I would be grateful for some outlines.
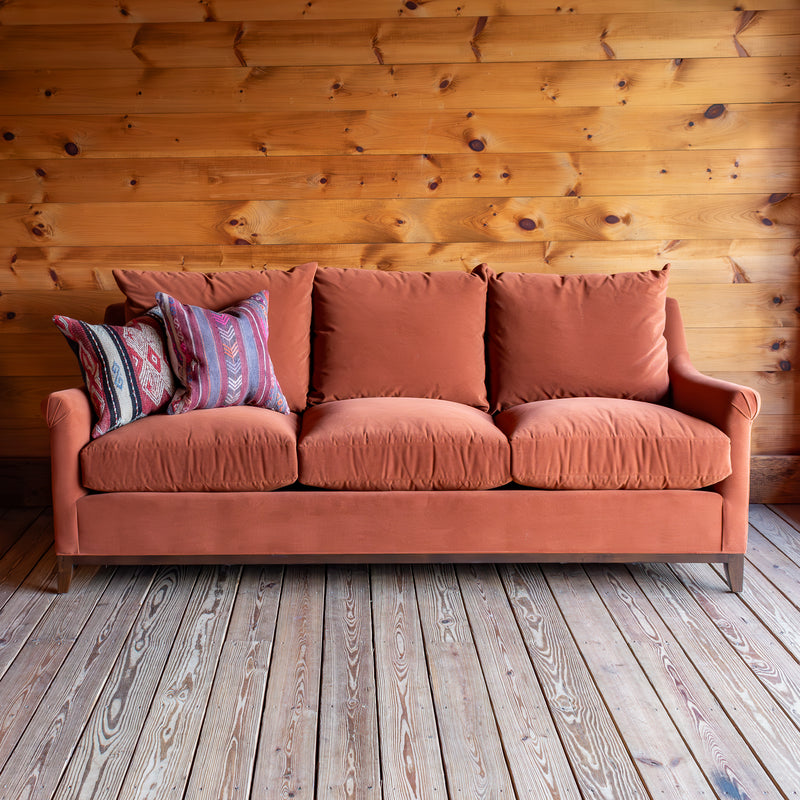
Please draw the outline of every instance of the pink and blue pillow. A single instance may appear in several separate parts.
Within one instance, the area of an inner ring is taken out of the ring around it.
[[[174,394],[174,379],[165,350],[163,329],[160,321],[153,316],[146,315],[133,319],[126,326],[94,325],[57,314],[53,320],[77,356],[96,418],[91,434],[95,438],[163,408]]]
[[[239,303],[219,312],[181,303],[171,296],[160,292],[156,293],[156,300],[164,321],[171,364],[179,385],[167,409],[170,414],[184,413],[192,410],[241,405],[255,405],[288,414],[289,408],[275,375],[267,344],[269,335],[268,316],[268,292],[262,291]]]

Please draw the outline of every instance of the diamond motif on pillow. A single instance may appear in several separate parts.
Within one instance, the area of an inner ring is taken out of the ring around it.
[[[159,410],[170,400],[174,391],[174,380],[165,349],[163,326],[156,316],[149,314],[132,320],[126,326],[94,325],[60,315],[54,316],[53,320],[76,354],[97,420],[92,431],[93,438]]]
[[[221,312],[217,312],[181,303],[165,293],[156,293],[157,303],[164,320],[171,363],[180,384],[168,406],[168,413],[175,414],[197,409],[241,405],[254,405],[289,414],[289,409],[274,372],[267,345],[269,335],[268,316],[268,292],[263,291]]]

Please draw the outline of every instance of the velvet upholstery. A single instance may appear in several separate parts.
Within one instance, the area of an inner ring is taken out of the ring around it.
[[[705,489],[539,490],[512,484],[489,490],[335,491],[305,487],[297,483],[267,491],[89,491],[81,471],[81,451],[89,449],[92,415],[87,393],[77,388],[55,392],[43,403],[43,414],[50,429],[55,545],[60,564],[59,591],[67,590],[72,563],[266,560],[270,561],[389,560],[557,560],[561,561],[656,560],[709,560],[734,565],[731,574],[740,569],[746,551],[750,429],[759,408],[759,396],[750,389],[700,375],[689,360],[677,303],[667,298],[664,331],[668,349],[669,388],[663,406],[711,424],[729,439],[731,474]],[[272,444],[258,448],[273,453],[274,442],[291,440],[298,430],[297,417],[274,414],[280,425],[265,436]],[[320,405],[305,412],[309,425],[305,433],[313,432],[314,412],[330,420],[346,418]],[[156,415],[128,425],[174,424],[182,418]],[[225,413],[272,414],[264,409],[243,407],[218,410]],[[379,419],[368,422],[351,414],[348,423],[364,430]],[[466,409],[488,423],[488,417],[474,407]],[[212,467],[228,473],[219,460],[211,460]],[[420,398],[394,398],[416,405]],[[252,456],[245,444],[242,457]],[[280,424],[295,426],[281,432]],[[106,435],[123,434],[124,428]]]
[[[197,410],[173,416],[163,414],[150,416],[94,440],[80,451],[80,460],[84,486],[91,490],[105,492],[224,492],[267,491],[291,484],[297,480],[297,435],[299,428],[299,416],[251,406],[235,406],[222,408]]]
[[[593,490],[626,489],[696,489],[714,484],[730,475],[730,439],[713,425],[670,408],[650,403],[612,398],[564,398],[517,405],[499,414],[495,423],[508,436],[511,446],[512,474],[514,481],[525,486],[544,489]]]
[[[572,554],[575,560],[598,561],[614,554],[714,554],[720,552],[721,499],[714,492],[682,491],[592,491],[558,492],[531,490],[358,492],[284,489],[273,492],[191,493],[179,496],[162,493],[119,493],[90,495],[79,500],[80,550],[73,555],[96,556],[135,556],[227,556],[229,561],[256,555],[266,560],[324,561],[363,558],[370,560],[537,560],[537,554]]]
[[[664,396],[669,386],[667,346],[664,334],[668,269],[616,274],[560,275],[506,272],[490,277],[487,306],[488,363],[492,410],[501,410],[523,403],[564,397],[587,396],[614,397],[655,402]]]
[[[378,397],[336,401],[312,407],[305,412],[298,445],[300,482],[306,485],[329,489],[364,490],[456,490],[494,488],[510,481],[508,440],[493,423],[492,418],[481,410],[449,401],[424,398]]]
[[[329,268],[317,271],[313,294],[314,356],[311,403],[362,397],[399,396],[445,399],[488,410],[485,380],[484,331],[488,270],[480,266],[470,274],[458,272],[425,273],[421,272],[386,272],[369,270]]]

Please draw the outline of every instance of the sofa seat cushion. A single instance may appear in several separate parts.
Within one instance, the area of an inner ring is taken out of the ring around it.
[[[450,401],[435,399],[378,397],[374,398],[357,398],[331,402],[312,407],[304,413],[298,448],[300,482],[306,485],[330,489],[363,490],[435,490],[484,489],[498,487],[510,481],[510,449],[506,437],[494,424],[490,415],[478,409]]]
[[[255,491],[276,489],[295,482],[297,478],[297,461],[296,450],[299,416],[251,406],[196,410],[175,416],[155,415],[137,421],[94,440],[83,448],[80,455],[83,485],[88,489],[105,492],[118,491],[178,492],[185,491]]]
[[[496,423],[508,436],[511,446],[512,475],[515,482],[529,487],[545,489],[694,489],[717,483],[731,473],[730,442],[727,436],[712,425],[667,407],[634,400],[603,398],[565,398],[534,402],[515,406],[497,416]]]

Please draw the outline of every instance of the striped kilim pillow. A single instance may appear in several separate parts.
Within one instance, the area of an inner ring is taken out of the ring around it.
[[[264,291],[222,311],[217,312],[181,303],[169,295],[159,292],[156,299],[165,323],[168,350],[173,369],[180,384],[167,408],[170,414],[184,413],[189,410],[241,405],[254,405],[289,414],[289,408],[277,380],[268,351],[268,292]]]
[[[93,438],[159,410],[170,400],[174,391],[174,380],[165,350],[162,324],[157,318],[147,315],[134,319],[125,326],[94,325],[57,314],[53,320],[76,354],[97,420],[91,434]]]

